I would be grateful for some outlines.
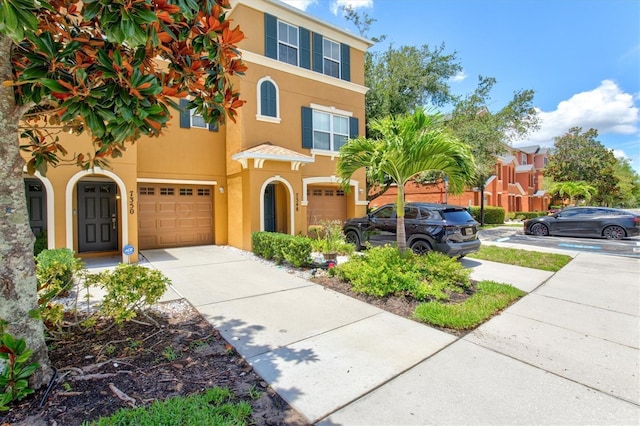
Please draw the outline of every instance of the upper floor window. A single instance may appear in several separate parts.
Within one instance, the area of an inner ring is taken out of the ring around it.
[[[529,164],[527,162],[527,155],[523,153],[521,156],[521,165],[525,165]]]
[[[279,92],[278,87],[274,81],[269,77],[264,77],[258,81],[258,110],[257,119],[264,121],[274,121],[279,122]]]
[[[289,24],[278,20],[278,60],[294,65],[298,66],[298,49],[299,45],[298,34],[298,27]]]
[[[349,112],[337,110],[338,109],[316,105],[312,105],[314,108],[302,107],[302,147],[317,150],[336,152],[346,143],[349,138],[354,138],[358,136],[358,119],[351,116]]]
[[[340,78],[340,53],[341,49],[340,44],[331,40],[324,38],[323,41],[323,72],[324,74],[338,78]]]
[[[207,129],[211,131],[218,131],[218,124],[210,124],[206,123],[202,115],[196,113],[194,109],[188,109],[188,99],[180,99],[180,128],[194,128]]]
[[[313,113],[313,148],[332,151],[338,151],[346,142],[349,137],[349,122],[348,117],[336,115],[314,110]]]

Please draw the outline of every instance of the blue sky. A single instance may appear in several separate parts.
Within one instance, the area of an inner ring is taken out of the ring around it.
[[[343,18],[338,6],[349,4],[375,20],[368,36],[387,35],[385,42],[370,49],[383,50],[391,43],[396,47],[407,45],[436,47],[444,42],[447,52],[455,52],[465,71],[450,82],[454,93],[464,95],[472,92],[476,87],[479,75],[496,77],[497,84],[492,92],[491,110],[499,110],[512,98],[514,91],[532,88],[535,92],[534,104],[539,110],[541,129],[524,140],[515,142],[514,146],[534,144],[552,146],[554,137],[563,135],[570,127],[595,128],[599,133],[598,140],[617,155],[629,158],[634,169],[640,173],[640,1],[636,0],[282,0],[288,4],[341,28],[356,32],[355,28]]]

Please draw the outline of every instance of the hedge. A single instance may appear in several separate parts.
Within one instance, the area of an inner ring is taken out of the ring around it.
[[[503,224],[505,221],[505,212],[504,208],[500,207],[488,206],[484,206],[484,224]],[[472,206],[469,210],[471,215],[473,216],[476,221],[481,222],[480,213],[480,206]]]
[[[305,236],[295,236],[279,233],[262,231],[252,233],[252,250],[255,254],[268,260],[273,260],[277,263],[281,263],[285,260],[296,267],[311,263],[311,250],[312,252],[311,240]]]

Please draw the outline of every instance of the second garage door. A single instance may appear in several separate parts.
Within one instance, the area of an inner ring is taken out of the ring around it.
[[[316,225],[326,220],[335,220],[344,221],[346,218],[346,197],[344,191],[335,187],[309,186],[307,194],[308,199],[307,216],[307,225]]]
[[[210,244],[214,243],[213,216],[213,187],[209,186],[158,184],[139,184],[138,190],[139,200],[138,222],[139,226],[139,241],[140,249],[162,248]]]

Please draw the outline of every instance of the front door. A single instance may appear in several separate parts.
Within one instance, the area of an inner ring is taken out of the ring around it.
[[[46,206],[47,206],[46,199],[47,195],[46,190],[42,182],[36,179],[25,179],[25,192],[30,225],[33,232],[36,237],[46,230],[47,213]]]
[[[264,197],[264,230],[270,232],[276,232],[275,205],[275,184],[270,184],[265,188]]]
[[[79,252],[105,251],[114,251],[118,249],[118,229],[116,203],[116,184],[108,182],[79,182],[77,186],[78,196],[78,246]]]

